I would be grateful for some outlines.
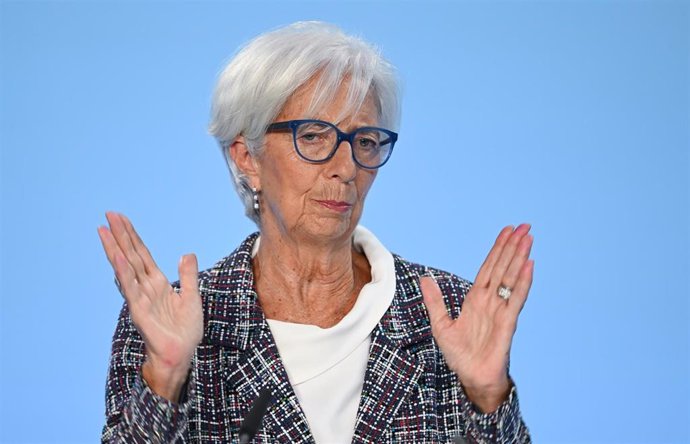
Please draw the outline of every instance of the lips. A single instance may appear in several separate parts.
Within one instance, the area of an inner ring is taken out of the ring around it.
[[[348,211],[352,208],[352,204],[344,201],[324,200],[317,200],[318,203],[327,208],[337,212],[343,213]]]

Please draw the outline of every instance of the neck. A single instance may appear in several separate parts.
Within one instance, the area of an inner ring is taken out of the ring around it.
[[[364,255],[353,250],[350,237],[339,242],[326,244],[320,243],[298,242],[287,237],[262,232],[259,249],[253,261],[256,287],[260,303],[267,318],[289,322],[316,325],[325,328],[335,325],[351,310],[361,289],[370,279],[368,263]]]

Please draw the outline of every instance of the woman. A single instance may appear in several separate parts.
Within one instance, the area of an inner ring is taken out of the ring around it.
[[[471,442],[529,442],[529,435],[521,419],[515,389],[507,373],[509,351],[518,316],[531,284],[534,263],[528,259],[532,241],[528,226],[506,227],[500,234],[473,284],[451,274],[411,263],[387,251],[372,233],[357,225],[376,172],[389,158],[397,138],[398,106],[397,84],[391,66],[367,44],[322,23],[300,23],[257,37],[234,58],[221,75],[214,98],[211,132],[219,141],[248,214],[259,226],[232,254],[198,275],[195,256],[183,256],[179,268],[180,282],[169,285],[126,216],[108,212],[109,228],[99,227],[99,234],[126,301],[115,333],[107,389],[107,422],[103,434],[103,442],[236,442],[240,425],[262,388],[274,395],[254,442],[448,442],[461,435]]]

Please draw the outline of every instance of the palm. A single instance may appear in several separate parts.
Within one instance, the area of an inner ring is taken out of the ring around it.
[[[506,327],[506,320],[501,319],[506,314],[497,312],[493,314],[474,306],[476,302],[486,298],[483,289],[472,288],[463,302],[462,315],[454,320],[447,317],[441,320],[434,330],[434,336],[443,352],[448,366],[460,377],[461,381],[475,381],[479,385],[485,385],[500,379],[506,368],[512,333]]]
[[[196,258],[192,255],[182,257],[179,267],[181,290],[176,292],[154,262],[149,252],[125,216],[108,212],[107,217],[111,228],[100,227],[99,232],[105,251],[118,279],[121,291],[126,300],[133,323],[144,340],[148,361],[161,368],[184,373],[189,364],[195,349],[201,340],[203,332],[203,318],[201,301],[198,290]]]
[[[473,286],[465,297],[460,315],[456,320],[449,317],[438,286],[432,278],[423,278],[421,284],[425,302],[430,315],[433,334],[450,369],[454,371],[468,391],[491,394],[505,392],[508,383],[507,368],[512,338],[516,328],[518,315],[524,304],[532,281],[533,262],[528,260],[533,238],[527,234],[529,226],[523,225],[514,230],[506,228],[501,233],[478,274]],[[512,294],[507,301],[497,296],[499,285],[504,285],[513,289]]]
[[[130,306],[133,323],[142,336],[147,346],[147,351],[153,359],[159,359],[168,365],[172,365],[190,360],[194,350],[202,338],[203,330],[203,318],[201,302],[198,292],[184,298],[174,291],[171,285],[167,284],[154,290],[153,297],[140,298]]]

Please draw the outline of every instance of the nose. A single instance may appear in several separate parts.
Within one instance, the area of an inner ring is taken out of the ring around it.
[[[336,151],[333,156],[327,164],[329,168],[328,172],[330,177],[339,179],[343,182],[350,182],[355,179],[358,167],[354,160],[353,156],[352,147],[349,141],[345,140],[342,140],[336,149]]]

